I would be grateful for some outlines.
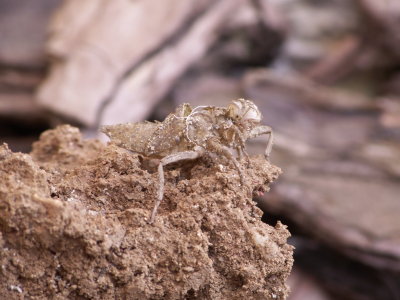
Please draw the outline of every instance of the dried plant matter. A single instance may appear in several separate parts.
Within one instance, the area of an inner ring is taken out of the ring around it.
[[[272,149],[273,137],[271,127],[261,125],[261,114],[256,105],[249,100],[239,99],[231,102],[227,107],[199,106],[193,109],[189,104],[183,104],[176,109],[175,113],[170,114],[163,122],[154,122],[132,123],[104,126],[100,129],[114,142],[119,146],[148,157],[161,158],[158,168],[159,178],[158,198],[150,218],[150,223],[153,223],[159,205],[163,198],[164,190],[164,175],[163,166],[184,160],[191,160],[196,159],[208,153],[216,154],[217,159],[222,158],[233,163],[239,174],[242,185],[246,184],[241,166],[229,149],[235,149],[240,159],[245,156],[248,164],[251,164],[245,148],[245,141],[250,138],[269,133],[269,138],[265,153],[267,159]]]

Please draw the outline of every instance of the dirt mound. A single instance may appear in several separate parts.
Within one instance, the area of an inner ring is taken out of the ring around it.
[[[65,125],[42,134],[40,140],[34,144],[31,155],[11,152],[6,145],[0,146],[0,294],[7,299],[161,299],[284,299],[289,291],[285,283],[292,265],[292,247],[285,243],[290,233],[279,222],[274,229],[260,221],[261,213],[249,196],[249,191],[240,186],[237,171],[231,166],[218,165],[206,159],[170,166],[166,172],[165,198],[159,209],[155,223],[150,226],[147,222],[157,191],[157,173],[155,164],[114,145],[104,145],[97,141],[83,141],[78,129]],[[261,157],[251,157],[253,167],[246,170],[247,180],[253,190],[267,189],[267,185],[278,177],[280,169],[271,165]]]

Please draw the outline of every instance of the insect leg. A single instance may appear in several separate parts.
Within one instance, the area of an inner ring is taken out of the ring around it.
[[[212,152],[219,154],[221,154],[224,156],[233,163],[239,174],[241,183],[243,185],[245,185],[244,175],[242,170],[238,162],[232,154],[229,149],[229,148],[221,144],[213,139],[209,139],[207,142],[208,147],[210,148]]]
[[[250,159],[248,154],[245,149],[245,140],[242,133],[237,126],[232,126],[232,128],[234,131],[238,139],[240,145],[241,146],[237,147],[237,151],[240,160],[242,159],[242,155],[244,155],[248,165],[249,167],[251,164]]]
[[[237,154],[240,161],[243,157],[243,151],[241,146],[237,146],[236,149]]]
[[[164,194],[164,185],[165,181],[164,176],[164,166],[172,163],[177,162],[184,160],[192,160],[197,158],[203,155],[204,151],[202,148],[198,147],[193,151],[187,151],[175,153],[167,156],[162,159],[161,160],[158,166],[159,183],[157,199],[154,207],[151,214],[149,222],[151,225],[155,220],[156,215],[159,206],[163,198]]]
[[[271,127],[262,125],[262,126],[255,127],[250,133],[249,136],[249,138],[253,138],[263,134],[269,134],[269,138],[267,144],[265,152],[265,156],[268,161],[272,148],[274,138],[272,129]]]

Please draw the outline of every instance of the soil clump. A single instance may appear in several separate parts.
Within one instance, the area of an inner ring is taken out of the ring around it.
[[[166,171],[165,197],[159,209],[155,224],[149,225],[147,221],[156,197],[158,180],[155,163],[112,144],[105,145],[96,140],[83,140],[78,129],[67,124],[43,133],[39,141],[35,142],[31,154],[12,153],[4,143],[0,150],[0,293],[4,299],[244,299],[286,299],[289,290],[285,283],[292,266],[292,247],[286,243],[290,233],[280,222],[274,228],[261,221],[262,211],[255,206],[248,189],[241,186],[239,176],[234,166],[218,164],[206,158],[169,166]],[[252,168],[245,169],[247,182],[252,191],[268,190],[268,185],[280,175],[280,169],[270,164],[261,156],[251,157]]]

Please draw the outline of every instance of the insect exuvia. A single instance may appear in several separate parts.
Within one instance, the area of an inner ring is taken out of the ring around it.
[[[261,125],[262,116],[257,106],[250,100],[239,99],[232,101],[227,107],[201,106],[193,108],[188,104],[182,104],[162,122],[141,122],[102,126],[101,131],[107,135],[116,145],[149,158],[156,158],[161,159],[158,166],[159,184],[157,198],[149,219],[149,223],[153,223],[159,206],[164,196],[164,166],[184,160],[193,160],[210,153],[216,154],[216,157],[222,157],[233,163],[239,174],[241,183],[244,184],[244,175],[240,164],[230,150],[235,149],[240,160],[244,157],[249,165],[249,157],[245,149],[245,143],[247,139],[256,137],[263,134],[268,134],[269,136],[265,152],[266,159],[268,159],[273,143],[273,132],[269,126]]]

